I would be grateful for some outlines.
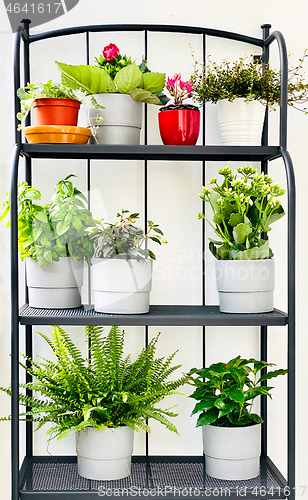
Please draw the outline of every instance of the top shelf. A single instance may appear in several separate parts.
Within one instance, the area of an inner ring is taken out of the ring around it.
[[[176,146],[154,145],[86,145],[64,144],[28,144],[26,143],[21,145],[21,154],[28,157],[35,158],[76,159],[114,159],[137,160],[202,161],[254,161],[271,160],[281,156],[280,146],[223,146],[219,145],[199,146]]]

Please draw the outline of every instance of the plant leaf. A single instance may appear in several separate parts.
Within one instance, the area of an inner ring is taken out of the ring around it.
[[[244,244],[247,236],[252,232],[252,228],[246,224],[243,223],[239,223],[233,230],[233,234],[235,241],[239,244]]]
[[[116,88],[108,73],[103,69],[98,67],[85,65],[69,65],[56,61],[56,65],[61,73],[62,83],[70,86],[74,89],[78,89],[80,88],[86,91],[90,94],[96,94],[110,92],[115,92]]]
[[[134,63],[133,63],[123,68],[117,73],[115,77],[114,82],[118,91],[123,94],[127,94],[132,90],[136,88],[143,88],[143,75],[138,66]]]
[[[259,415],[255,414],[250,414],[249,416],[249,420],[250,420],[258,424],[262,424],[263,422],[263,420]]]
[[[135,88],[131,90],[130,89],[129,93],[135,101],[144,102],[149,104],[153,104],[160,105],[162,104],[159,98],[155,95],[150,92],[149,91],[142,88]]]
[[[267,221],[267,225],[271,225],[274,222],[278,220],[284,216],[285,214],[285,212],[282,206],[280,205],[273,211],[271,215],[268,219]]]
[[[233,213],[230,215],[229,224],[233,227],[234,227],[243,222],[243,218],[241,214],[237,213]]]
[[[259,247],[254,247],[247,250],[241,251],[236,254],[233,258],[235,259],[233,260],[250,260],[265,259],[269,258],[270,251],[269,246],[269,242],[267,239],[264,244]]]
[[[166,76],[164,73],[152,72],[147,72],[143,74],[143,88],[154,94],[156,94],[161,93],[165,85],[165,80]]]
[[[276,370],[269,372],[266,374],[260,377],[260,378],[258,381],[258,383],[262,381],[270,379],[276,377],[280,375],[283,375],[287,373],[289,371],[286,369],[280,369]]]
[[[245,401],[245,397],[243,393],[235,387],[228,390],[225,390],[225,394],[231,399],[237,403],[243,405]]]
[[[217,400],[216,396],[212,395],[207,395],[209,396],[204,396],[201,401],[196,404],[191,414],[192,415],[202,411],[207,410],[214,407],[215,405],[215,401]]]
[[[219,411],[217,408],[213,407],[214,408],[210,408],[208,411],[202,412],[197,421],[196,426],[197,427],[210,424],[216,421],[218,417]]]

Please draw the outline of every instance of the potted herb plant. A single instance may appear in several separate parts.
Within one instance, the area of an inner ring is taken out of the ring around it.
[[[26,277],[29,295],[29,306],[39,308],[68,308],[79,307],[81,303],[80,291],[82,286],[83,276],[83,264],[84,260],[90,265],[94,249],[86,229],[94,223],[92,215],[86,208],[87,201],[83,194],[74,186],[70,179],[72,174],[58,182],[55,187],[55,193],[48,204],[44,205],[36,204],[41,198],[41,194],[36,188],[30,187],[25,181],[18,186],[18,242],[21,259],[26,261]],[[10,207],[10,201],[9,196],[4,203],[6,207],[0,219],[1,222],[8,214]]]
[[[152,279],[152,262],[156,258],[153,252],[148,248],[141,248],[148,239],[160,244],[167,243],[159,226],[152,221],[148,221],[148,229],[145,235],[142,229],[133,225],[140,214],[136,213],[129,213],[126,209],[116,215],[121,219],[114,224],[97,219],[95,227],[89,228],[88,233],[94,246],[94,256],[92,260],[93,272],[94,307],[97,312],[120,314],[141,314],[149,312],[149,301]]]
[[[181,81],[181,74],[175,74],[172,78],[168,78],[166,84],[166,88],[174,99],[174,103],[161,108],[158,115],[160,133],[162,140],[165,145],[195,145],[199,136],[200,124],[200,112],[198,107],[188,104],[183,104],[184,100],[192,96],[192,81]]]
[[[171,365],[177,351],[167,357],[156,358],[155,354],[159,333],[140,353],[135,361],[123,354],[124,334],[117,326],[112,326],[106,337],[101,326],[85,326],[85,333],[90,342],[90,360],[85,358],[66,332],[59,326],[52,326],[51,339],[40,332],[41,337],[49,344],[55,356],[50,360],[43,358],[23,366],[33,378],[33,382],[20,385],[21,389],[30,389],[42,397],[29,397],[20,392],[20,403],[28,407],[26,412],[21,414],[21,418],[38,422],[37,430],[47,423],[54,424],[46,433],[51,438],[63,439],[75,431],[78,460],[78,473],[84,477],[96,480],[112,480],[130,475],[134,430],[151,432],[147,420],[152,418],[163,424],[169,430],[177,433],[176,426],[168,419],[178,416],[173,411],[163,409],[158,405],[167,395],[178,394],[177,389],[186,382],[186,376],[170,381],[170,375],[182,365]],[[0,388],[10,395],[11,389]]]
[[[65,85],[52,82],[52,79],[44,83],[37,83],[29,84],[24,88],[19,88],[17,94],[20,100],[21,109],[17,116],[21,123],[18,128],[23,127],[26,118],[32,108],[34,112],[34,116],[35,126],[28,127],[24,127],[23,130],[29,142],[51,142],[55,143],[64,142],[70,142],[82,144],[87,142],[91,134],[88,129],[81,127],[77,127],[79,107],[81,103],[85,104],[89,109],[100,109],[103,107],[98,104],[92,96],[88,96],[86,92],[79,89],[75,90]],[[100,120],[98,116],[98,124]]]
[[[273,180],[264,174],[258,174],[257,170],[250,166],[239,167],[235,176],[228,165],[217,171],[223,178],[222,184],[217,182],[217,177],[208,182],[213,186],[212,190],[203,186],[200,198],[211,206],[213,213],[213,224],[206,219],[220,240],[209,239],[209,249],[216,259],[216,270],[217,286],[219,293],[220,312],[237,313],[258,313],[273,311],[273,301],[274,279],[275,272],[273,254],[269,246],[269,240],[264,238],[263,233],[268,233],[272,223],[283,217],[285,213],[280,200],[275,198],[283,195],[285,191],[277,184],[273,184]],[[203,213],[199,211],[198,218],[206,218]]]
[[[83,65],[73,66],[58,62],[56,64],[62,75],[62,82],[74,88],[80,88],[95,97],[96,101],[106,108],[100,113],[103,119],[96,132],[97,141],[102,144],[140,144],[140,132],[142,124],[142,102],[159,105],[167,103],[168,99],[162,92],[165,85],[165,73],[151,72],[147,67],[147,63],[144,59],[139,66],[126,55],[121,55],[118,47],[114,44],[110,44],[104,48],[100,57],[96,58],[97,66],[87,66]],[[95,117],[90,110],[90,119]]]
[[[246,360],[238,356],[227,363],[220,362],[212,364],[208,367],[199,369],[193,368],[188,374],[189,383],[197,388],[190,397],[198,401],[191,415],[200,413],[195,427],[202,427],[203,437],[203,445],[206,463],[206,473],[213,477],[228,480],[241,480],[253,478],[259,475],[259,466],[261,447],[261,425],[263,421],[259,415],[252,412],[254,401],[260,395],[271,397],[272,387],[261,385],[262,382],[287,373],[287,369],[280,369],[268,372],[261,376],[260,371],[265,368],[275,365],[251,358]]]
[[[217,103],[218,117],[222,144],[237,145],[260,145],[266,104],[271,110],[280,104],[280,70],[271,69],[269,65],[263,70],[261,56],[251,56],[232,62],[226,60],[221,64],[210,61],[198,71],[196,64],[192,78],[194,99],[201,104],[208,102]],[[304,81],[304,77],[301,73],[302,65],[306,55],[306,51],[296,67],[289,68],[288,77],[288,104],[296,108],[298,104],[308,101],[308,85]]]

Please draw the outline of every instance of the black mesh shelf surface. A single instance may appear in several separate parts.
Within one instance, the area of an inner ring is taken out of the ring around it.
[[[149,160],[194,161],[210,160],[223,161],[258,161],[277,158],[282,155],[278,146],[219,146],[215,145],[203,146],[176,146],[154,145],[140,145],[136,146],[130,145],[92,145],[48,144],[22,144],[22,154],[34,158],[50,158],[63,159],[68,158],[72,159],[76,158],[81,159],[102,159]]]
[[[34,308],[24,305],[20,311],[20,324],[45,325],[43,324],[51,325],[55,324],[68,325],[88,325],[92,324],[113,325],[132,325],[136,326],[140,325],[159,326],[199,326],[203,325],[212,326],[243,326],[266,325],[287,325],[287,315],[283,312],[276,310],[270,313],[258,314],[232,314],[220,313],[218,306],[163,305],[152,305],[148,314],[134,315],[122,315],[98,313],[94,311],[93,306],[83,306],[73,309],[40,309]]]
[[[20,490],[21,499],[52,499],[57,491],[57,500],[86,499],[104,496],[126,498],[136,497],[141,498],[149,497],[178,498],[188,498],[192,499],[200,497],[231,498],[237,497],[254,498],[284,498],[286,482],[274,465],[268,457],[262,457],[259,477],[243,481],[233,481],[219,480],[206,475],[205,473],[203,457],[133,457],[132,470],[130,477],[112,481],[96,481],[84,479],[77,473],[77,457],[33,457],[25,459]]]

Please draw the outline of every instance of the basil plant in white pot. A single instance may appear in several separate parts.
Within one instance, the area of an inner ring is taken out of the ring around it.
[[[147,419],[153,419],[161,423],[169,430],[177,433],[177,429],[170,419],[178,415],[169,409],[164,409],[158,404],[167,396],[180,393],[176,390],[185,383],[187,379],[184,375],[174,380],[170,376],[182,366],[172,363],[177,351],[167,357],[155,357],[159,334],[150,341],[148,346],[142,350],[133,362],[130,355],[124,355],[124,331],[120,331],[117,326],[112,326],[107,336],[99,326],[86,326],[85,330],[87,345],[90,339],[90,359],[85,358],[80,350],[73,342],[68,334],[59,326],[52,326],[51,338],[39,333],[51,347],[54,355],[51,359],[40,358],[36,361],[31,360],[25,365],[21,364],[34,380],[20,386],[20,404],[27,407],[26,412],[21,414],[21,420],[31,420],[37,423],[36,430],[47,424],[51,424],[46,433],[50,438],[62,439],[75,432],[78,461],[78,472],[81,476],[95,480],[113,480],[128,476],[131,471],[131,457],[133,450],[134,431],[151,431]],[[30,389],[36,395],[32,397],[25,396],[24,389]],[[1,390],[11,395],[11,389],[0,387]],[[9,416],[0,420],[9,420]]]
[[[119,49],[115,44],[111,43],[103,49],[101,57],[95,58],[97,66],[83,65],[69,65],[59,62],[55,62],[61,73],[62,82],[75,89],[80,88],[93,96],[96,102],[104,107],[103,111],[98,111],[102,118],[102,123],[96,127],[95,138],[99,144],[140,144],[140,132],[142,125],[142,102],[160,106],[169,100],[162,92],[165,85],[165,74],[148,70],[147,61],[143,60],[139,66],[126,55],[121,55]],[[94,119],[97,115],[90,109],[90,119]]]
[[[193,368],[188,374],[189,383],[197,388],[190,397],[198,401],[191,415],[200,413],[195,427],[202,427],[203,437],[203,445],[206,463],[206,473],[213,477],[228,480],[245,480],[258,476],[260,471],[261,431],[262,418],[257,414],[252,412],[254,401],[260,395],[271,397],[272,387],[261,385],[262,382],[287,373],[286,369],[272,370],[261,376],[261,370],[275,365],[262,361],[258,361],[252,358],[246,360],[238,356],[227,363],[220,362],[212,364],[208,367],[199,369]]]
[[[259,174],[256,169],[249,166],[237,168],[237,174],[233,174],[232,169],[227,165],[217,172],[224,178],[220,185],[215,177],[208,182],[213,188],[203,187],[200,198],[211,206],[213,213],[213,223],[207,220],[220,240],[209,239],[209,249],[216,259],[216,277],[219,299],[220,311],[228,313],[261,313],[273,311],[273,293],[275,281],[275,262],[273,258],[273,253],[269,246],[269,240],[264,238],[264,234],[269,233],[271,224],[285,215],[281,202],[277,197],[282,196],[285,191],[277,184],[273,184],[273,180],[263,173]],[[206,218],[203,213],[199,211],[198,218]]]
[[[152,263],[156,258],[153,252],[148,248],[143,248],[146,241],[151,240],[159,244],[167,243],[162,231],[153,221],[148,221],[148,229],[146,234],[134,224],[139,215],[138,213],[130,213],[126,209],[116,215],[121,219],[114,224],[95,219],[96,226],[88,229],[88,233],[94,246],[94,256],[92,260],[94,299],[94,307],[97,312],[120,314],[141,314],[149,312],[149,301],[152,279]]]
[[[87,201],[83,194],[75,187],[71,180],[72,174],[56,183],[55,192],[49,204],[43,205],[37,203],[41,198],[40,191],[24,182],[18,186],[18,246],[21,259],[26,265],[26,281],[28,289],[30,307],[56,309],[80,307],[81,303],[81,289],[83,282],[83,269],[84,261],[90,264],[94,249],[86,229],[94,223],[91,212],[86,208]],[[10,208],[10,198],[8,193],[7,199],[4,203],[5,209],[1,217],[0,222],[8,215]]]

